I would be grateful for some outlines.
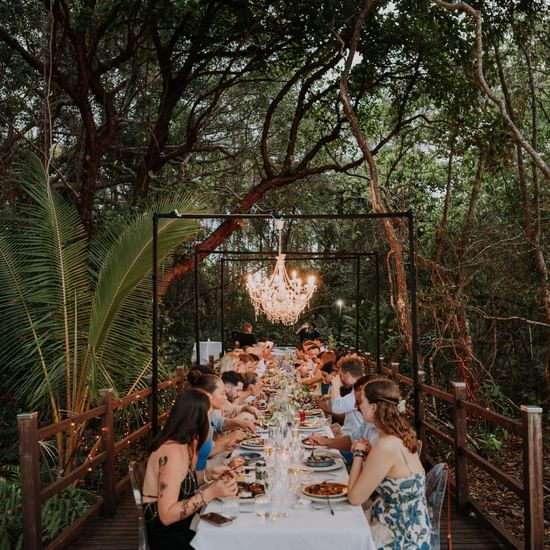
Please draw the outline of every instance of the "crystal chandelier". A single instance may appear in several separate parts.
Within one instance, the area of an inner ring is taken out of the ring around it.
[[[276,220],[275,224],[279,234],[279,248],[274,271],[268,279],[262,277],[259,272],[248,275],[246,285],[257,317],[260,312],[264,313],[270,322],[278,322],[288,326],[296,323],[300,315],[307,306],[316,288],[315,276],[309,276],[305,285],[293,270],[291,279],[287,273],[285,267],[285,256],[282,252],[282,238],[283,220]]]

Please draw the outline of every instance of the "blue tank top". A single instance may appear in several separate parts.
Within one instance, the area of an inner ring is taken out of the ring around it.
[[[208,438],[202,445],[199,450],[196,468],[195,467],[196,471],[202,471],[206,469],[207,460],[212,450],[214,442],[212,438]]]

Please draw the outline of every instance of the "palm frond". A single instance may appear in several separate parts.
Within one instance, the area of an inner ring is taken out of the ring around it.
[[[143,279],[151,272],[152,260],[152,211],[147,211],[136,218],[121,235],[99,274],[90,320],[89,346],[98,353],[102,346],[123,302]],[[196,233],[199,224],[192,220],[173,219],[159,222],[158,257],[161,262],[175,247]],[[198,200],[196,196],[185,194],[163,201],[155,207],[157,211],[198,211]]]

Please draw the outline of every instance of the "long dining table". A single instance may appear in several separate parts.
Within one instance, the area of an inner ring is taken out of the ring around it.
[[[240,501],[238,517],[230,524],[221,527],[200,520],[197,526],[197,533],[190,544],[197,550],[335,550],[341,548],[349,550],[375,550],[369,526],[361,506],[352,506],[347,500],[331,502],[330,506],[321,499],[312,500],[298,495],[290,495],[285,506],[287,517],[273,519],[260,517],[255,514],[254,502]],[[341,468],[329,471],[317,471],[304,467],[303,470],[310,483],[319,483],[329,481],[347,484],[348,474],[342,459]],[[219,501],[212,501],[204,512],[221,512],[223,504]],[[329,428],[323,429],[331,433]],[[329,451],[338,454],[336,450]]]

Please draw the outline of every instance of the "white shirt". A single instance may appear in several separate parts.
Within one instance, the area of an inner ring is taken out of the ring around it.
[[[331,401],[331,407],[332,413],[337,414],[342,414],[350,412],[355,410],[356,401],[353,389],[350,393],[342,397],[339,397]]]
[[[363,424],[355,430],[350,434],[346,434],[351,438],[352,442],[358,439],[368,439],[372,446],[377,442],[379,436],[377,431],[374,425],[370,423],[363,420]]]
[[[364,420],[362,414],[359,410],[355,409],[354,410],[346,413],[344,423],[340,433],[340,435],[347,435],[351,436],[355,431],[361,429],[364,423]]]

